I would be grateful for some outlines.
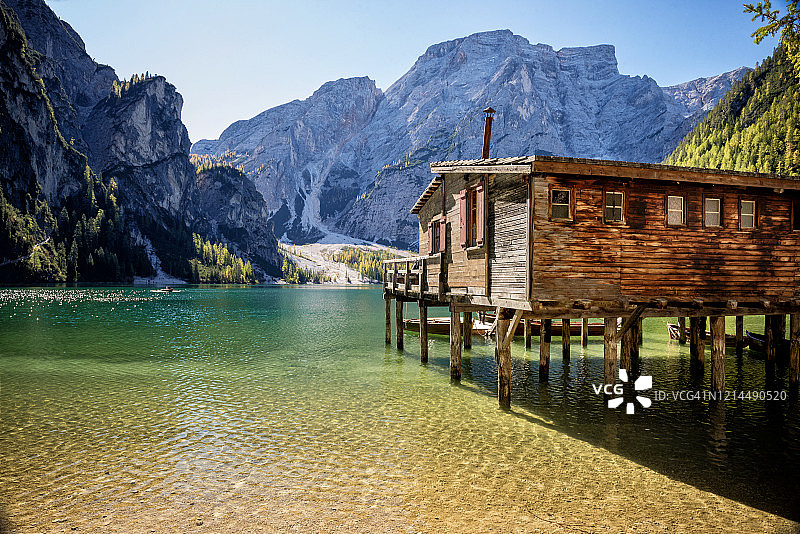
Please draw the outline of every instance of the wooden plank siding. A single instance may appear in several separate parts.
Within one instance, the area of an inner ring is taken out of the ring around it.
[[[527,227],[528,221],[527,206],[528,184],[520,175],[506,174],[499,175],[490,183],[488,201],[488,216],[491,292],[492,296],[504,298],[526,299],[527,250]]]
[[[798,252],[800,248],[800,233],[791,229],[791,196],[770,190],[711,185],[629,180],[605,177],[536,175],[534,179],[533,298],[560,300],[581,298],[660,297],[726,299],[758,297],[793,298],[800,287]],[[570,189],[574,195],[574,212],[572,221],[549,220],[549,191],[551,187]],[[604,191],[624,192],[624,223],[605,223],[604,218]],[[667,226],[666,201],[667,195],[684,196],[685,225]],[[721,198],[722,227],[705,227],[703,220],[704,198]],[[739,228],[739,200],[756,200],[757,228],[744,230]]]

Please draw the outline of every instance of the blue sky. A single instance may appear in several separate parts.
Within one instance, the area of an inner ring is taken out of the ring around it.
[[[147,71],[165,75],[184,97],[183,119],[193,142],[203,138],[217,138],[223,129],[236,120],[252,117],[267,108],[308,96],[326,81],[353,76],[370,76],[384,90],[409,69],[429,45],[483,31],[506,28],[534,43],[545,43],[555,47],[614,44],[621,74],[651,76],[662,87],[755,64],[772,53],[776,39],[755,46],[750,35],[758,25],[742,12],[741,1],[601,1],[467,0],[345,1],[163,0],[47,0],[48,5],[80,33],[89,53],[96,61],[113,66],[120,78]]]

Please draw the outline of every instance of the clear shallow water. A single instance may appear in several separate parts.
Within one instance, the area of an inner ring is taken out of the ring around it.
[[[707,491],[786,518],[800,519],[800,426],[797,401],[659,401],[631,416],[605,407],[590,385],[602,382],[602,341],[598,338],[585,350],[573,339],[571,362],[562,363],[559,344],[553,342],[550,383],[538,383],[538,352],[514,343],[513,406],[510,414],[496,408],[493,344],[474,337],[474,349],[465,352],[462,384],[448,383],[448,339],[432,335],[429,365],[418,364],[418,336],[407,334],[405,353],[383,345],[383,303],[379,289],[273,288],[187,288],[176,294],[159,294],[138,288],[0,289],[0,493],[7,522],[21,530],[66,529],[76,526],[143,529],[155,524],[219,523],[230,530],[267,521],[276,530],[295,521],[313,530],[314,520],[349,525],[352,529],[414,531],[463,519],[497,525],[605,525],[605,514],[621,516],[624,523],[655,521],[646,513],[650,502],[675,526],[687,512],[727,526],[722,509],[762,526],[771,521],[723,499],[710,504]],[[673,391],[708,388],[710,368],[700,380],[689,371],[688,347],[668,342],[663,320],[647,320],[639,373],[653,375],[654,390]],[[738,390],[765,389],[764,363],[745,357],[727,356],[727,385]],[[769,389],[785,390],[785,371],[779,369]],[[746,327],[759,331],[762,324],[754,318]],[[602,510],[593,512],[589,503],[602,503]]]

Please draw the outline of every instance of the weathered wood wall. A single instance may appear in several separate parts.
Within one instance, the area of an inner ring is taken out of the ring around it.
[[[697,184],[680,184],[647,180],[632,182],[626,179],[579,176],[538,176],[534,176],[533,296],[544,299],[620,297],[625,296],[672,296],[678,298],[728,299],[761,297],[792,298],[800,288],[800,233],[791,228],[791,196],[765,189],[747,189]],[[549,220],[549,190],[553,186],[573,190],[573,221]],[[621,223],[604,223],[604,190],[625,192],[625,221]],[[666,225],[666,195],[677,195],[685,197],[685,226]],[[722,227],[715,228],[703,226],[704,197],[722,198]],[[739,200],[756,200],[758,217],[756,229],[739,229]]]
[[[488,191],[488,231],[489,241],[491,296],[519,299],[526,299],[527,247],[527,225],[528,219],[527,208],[528,186],[527,180],[518,175],[505,174],[496,176],[490,185]]]

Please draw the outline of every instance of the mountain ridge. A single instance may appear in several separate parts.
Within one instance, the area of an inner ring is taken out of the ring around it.
[[[555,49],[545,44],[534,44],[508,30],[494,30],[430,45],[406,73],[385,90],[377,98],[348,78],[325,84],[335,97],[317,106],[318,117],[297,114],[306,101],[322,102],[316,91],[310,98],[271,108],[248,120],[237,121],[216,140],[200,140],[192,146],[192,152],[223,157],[244,168],[268,202],[277,234],[295,243],[312,242],[331,232],[361,239],[410,248],[417,242],[417,225],[407,211],[431,177],[426,164],[435,160],[472,158],[479,154],[482,143],[482,109],[490,105],[496,109],[491,156],[546,154],[650,162],[661,161],[699,121],[746,68],[661,89],[650,77],[620,75],[613,44]],[[277,131],[269,132],[261,117],[269,116],[284,127],[298,121],[313,132],[315,117],[328,124],[340,120],[348,102],[369,102],[368,109],[336,142],[316,135],[295,144],[289,152],[277,142]],[[230,133],[234,124],[238,137],[249,139],[249,144],[239,143]]]

